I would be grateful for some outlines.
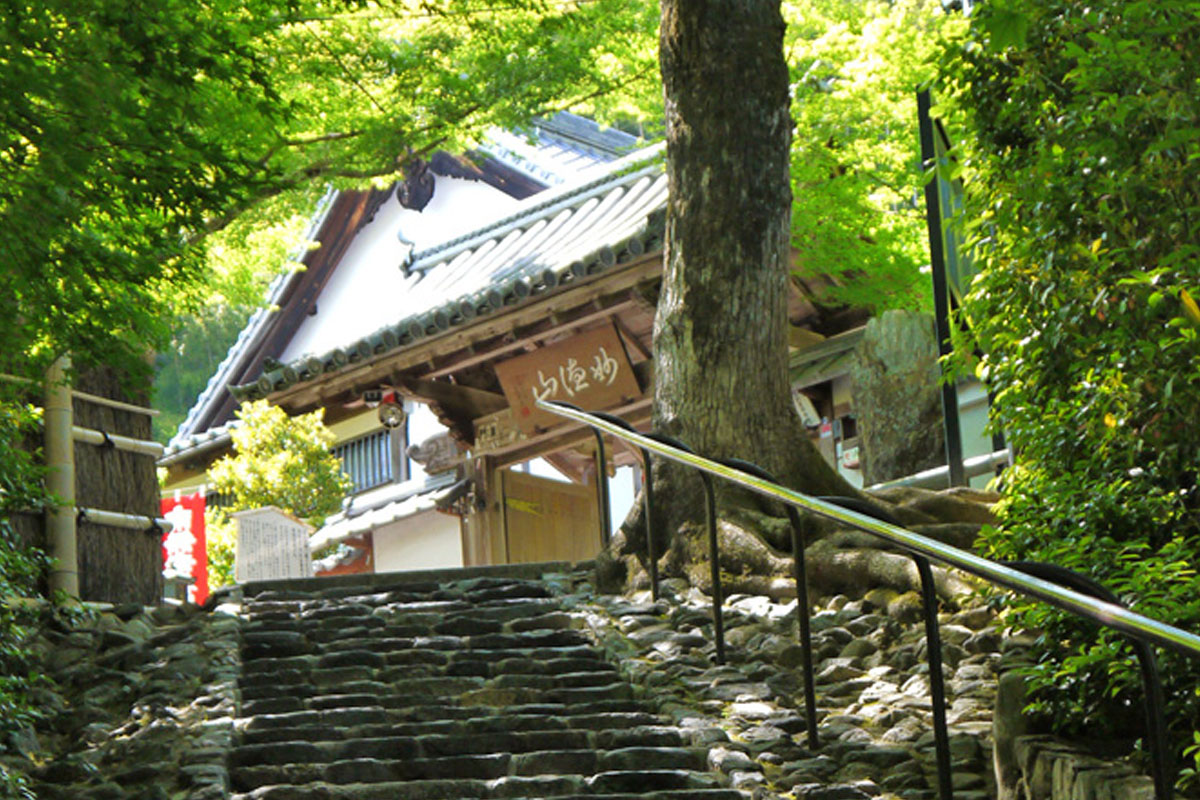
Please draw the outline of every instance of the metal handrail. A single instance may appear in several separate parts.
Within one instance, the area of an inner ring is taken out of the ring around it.
[[[1161,646],[1189,656],[1200,656],[1200,636],[1119,606],[1101,587],[1080,583],[1081,576],[1065,577],[1053,566],[1023,563],[1001,564],[910,531],[864,506],[862,511],[846,507],[856,505],[853,498],[815,498],[780,485],[748,462],[728,461],[722,463],[693,453],[685,444],[658,434],[641,434],[623,421],[608,415],[590,414],[568,404],[538,400],[538,407],[591,427],[599,437],[603,432],[639,447],[648,464],[650,452],[698,470],[705,480],[714,576],[714,624],[719,660],[723,657],[720,588],[710,484],[712,475],[784,503],[788,509],[801,508],[863,530],[900,547],[915,560],[922,583],[938,768],[939,793],[943,800],[952,800],[949,750],[933,581],[928,559],[933,559],[1000,586],[1036,598],[1105,627],[1119,630],[1139,642]],[[1157,798],[1169,800],[1173,781],[1165,740],[1165,728],[1160,715],[1149,722],[1156,751],[1153,762]],[[1154,716],[1153,698],[1162,691],[1156,682],[1153,654],[1148,647],[1138,649],[1149,698],[1147,716]],[[802,576],[797,575],[798,619],[807,615],[807,593],[801,594]],[[808,727],[810,742],[816,744],[814,709],[809,705]],[[801,624],[802,649],[811,650],[806,625]],[[811,674],[806,675],[806,693],[811,694]],[[1111,599],[1096,599],[1097,594]]]

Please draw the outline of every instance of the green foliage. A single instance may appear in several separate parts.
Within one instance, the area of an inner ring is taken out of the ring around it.
[[[319,528],[326,516],[340,509],[342,498],[352,489],[352,482],[342,470],[340,461],[328,451],[335,437],[321,422],[321,412],[292,417],[263,400],[241,405],[237,413],[241,424],[231,430],[235,454],[218,459],[208,471],[213,489],[231,495],[232,501],[227,508],[214,509],[206,514],[207,549],[209,557],[210,583],[215,586],[233,584],[234,524],[226,512],[272,505]]]
[[[272,505],[318,526],[323,523],[325,517],[339,509],[343,497],[353,486],[342,470],[340,461],[328,451],[335,437],[322,423],[320,411],[291,418],[282,410],[262,400],[241,405],[237,413],[240,424],[230,431],[235,454],[218,459],[208,473],[214,489],[232,496],[231,508],[240,510]]]
[[[199,312],[180,316],[168,347],[159,352],[156,358],[156,373],[153,405],[162,413],[153,420],[154,439],[165,443],[175,434],[197,396],[202,392],[250,316],[249,310],[215,302]]]
[[[991,556],[1051,561],[1092,575],[1137,610],[1188,629],[1200,630],[1200,486],[1200,428],[1194,423],[1200,403],[1200,265],[1196,222],[1200,217],[1200,49],[1200,2],[1088,2],[1011,0],[1002,4],[980,4],[963,45],[948,53],[949,119],[967,120],[959,162],[968,187],[968,215],[982,271],[964,308],[984,355],[978,371],[996,393],[994,416],[1018,454],[1019,467],[1006,488],[1002,527],[985,535]],[[1035,605],[1019,603],[1017,620],[1044,631],[1032,680],[1035,705],[1065,730],[1126,734],[1140,724],[1141,690],[1125,643]],[[1164,652],[1162,668],[1176,742],[1181,748],[1200,727],[1200,661]]]
[[[208,583],[210,588],[235,585],[236,522],[231,519],[227,510],[222,508],[207,508],[205,514],[206,551],[208,560]]]
[[[0,334],[14,368],[36,375],[56,354],[70,351],[78,367],[103,362],[144,371],[144,351],[164,341],[181,286],[198,283],[205,260],[206,238],[270,197],[299,208],[314,185],[393,181],[410,159],[440,148],[458,149],[495,124],[511,128],[542,112],[613,92],[654,76],[639,38],[622,35],[645,19],[645,5],[628,0],[603,0],[577,5],[485,0],[370,4],[356,0],[208,0],[202,3],[162,2],[146,8],[112,0],[48,0],[34,7],[8,3],[0,30],[0,197]]]
[[[23,545],[13,527],[13,513],[40,509],[42,500],[36,488],[39,484],[40,472],[28,451],[20,444],[37,430],[35,413],[0,386],[0,756],[9,749],[12,736],[21,729],[32,725],[40,716],[30,693],[44,678],[38,674],[29,645],[30,634],[35,621],[35,612],[20,600],[37,596],[37,583],[44,570],[44,560],[40,552]],[[0,767],[0,793],[10,797],[30,796],[22,775]]]
[[[931,305],[930,280],[921,267],[928,262],[917,131],[916,89],[934,76],[930,58],[944,29],[960,23],[942,13],[936,3],[907,0],[892,2],[847,3],[840,0],[799,0],[784,5],[789,24],[786,44],[791,73],[796,131],[792,149],[793,241],[799,255],[802,273],[833,275],[845,284],[831,293],[830,302],[859,305],[882,311],[891,308],[922,308]]]

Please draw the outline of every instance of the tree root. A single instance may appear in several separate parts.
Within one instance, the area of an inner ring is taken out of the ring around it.
[[[805,513],[803,519],[809,594],[849,594],[857,597],[877,588],[902,593],[921,590],[919,576],[910,556],[878,536]],[[778,599],[795,596],[790,522],[786,517],[774,516],[750,495],[722,497],[717,528],[723,591],[766,595]],[[903,488],[885,490],[871,497],[914,532],[961,549],[970,549],[982,525],[995,521],[989,505],[995,496],[972,490],[935,491]],[[706,527],[694,521],[684,521],[668,537],[660,530],[655,538],[667,546],[659,559],[659,575],[664,578],[680,578],[710,594],[712,581]],[[618,591],[634,583],[647,586],[644,518],[635,509],[614,539],[611,548],[597,559],[597,579],[600,590]],[[968,575],[933,564],[935,591],[943,601],[953,602],[979,588]]]

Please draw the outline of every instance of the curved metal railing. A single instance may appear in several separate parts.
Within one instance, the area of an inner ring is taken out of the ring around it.
[[[791,522],[798,610],[798,631],[803,657],[808,745],[818,746],[808,598],[801,521],[796,509],[804,509],[877,536],[898,547],[913,559],[921,582],[940,800],[952,800],[949,743],[936,597],[930,559],[949,565],[997,586],[1039,599],[1099,625],[1120,631],[1133,639],[1146,693],[1147,734],[1158,800],[1171,800],[1175,779],[1162,710],[1162,694],[1152,645],[1164,647],[1192,657],[1200,657],[1200,636],[1121,607],[1115,596],[1090,579],[1058,566],[1031,562],[999,563],[907,530],[886,514],[857,498],[812,497],[780,485],[770,474],[750,462],[735,459],[713,460],[694,453],[685,443],[658,433],[640,433],[622,418],[602,412],[588,413],[566,403],[538,401],[540,408],[591,427],[602,449],[605,433],[640,449],[646,473],[644,496],[648,561],[653,597],[658,598],[657,560],[652,529],[653,488],[652,453],[696,469],[703,482],[713,587],[714,636],[718,663],[724,663],[725,649],[713,475],[785,504]]]

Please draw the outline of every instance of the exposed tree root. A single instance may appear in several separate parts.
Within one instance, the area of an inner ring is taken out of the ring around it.
[[[921,589],[916,567],[910,557],[880,537],[807,514],[803,519],[808,581],[812,595],[843,593],[858,596],[880,589],[901,594]],[[765,512],[763,504],[748,496],[731,493],[721,498],[717,532],[723,588],[726,593],[745,592],[781,598],[794,595],[790,523],[786,517]],[[981,526],[996,521],[990,507],[996,495],[963,488],[941,492],[905,488],[872,493],[870,497],[914,532],[962,549],[971,548]],[[703,591],[712,592],[708,540],[704,524],[685,519],[672,531],[657,530],[659,576],[681,578]],[[631,514],[610,548],[597,562],[603,588],[616,589],[631,583],[646,585],[646,543],[641,510]],[[977,588],[967,575],[933,564],[934,582],[939,598],[951,602]],[[704,502],[693,486],[689,502]]]

